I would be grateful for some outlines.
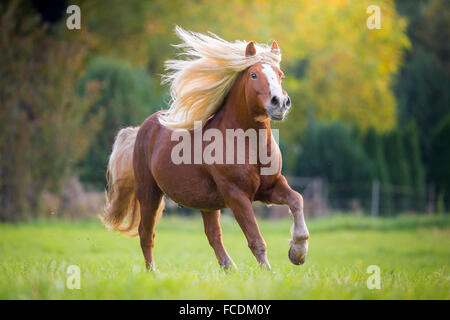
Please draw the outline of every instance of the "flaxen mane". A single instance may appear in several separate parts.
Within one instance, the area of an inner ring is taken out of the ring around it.
[[[184,30],[177,26],[175,30],[177,34],[183,42],[176,46],[184,51],[180,54],[187,59],[181,60],[166,60],[166,73],[163,77],[163,83],[170,83],[171,102],[168,111],[159,116],[160,124],[170,128],[178,128],[191,129],[195,121],[204,121],[216,112],[240,72],[259,62],[280,66],[281,56],[280,52],[273,52],[269,46],[264,44],[256,44],[256,55],[245,57],[245,48],[249,42],[243,41],[228,42],[213,34],[209,36]]]

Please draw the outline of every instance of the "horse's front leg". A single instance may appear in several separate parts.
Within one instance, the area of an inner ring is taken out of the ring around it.
[[[305,262],[308,246],[309,233],[305,222],[303,210],[303,198],[299,193],[291,189],[286,180],[282,175],[281,177],[274,186],[269,197],[271,203],[288,205],[293,216],[294,223],[291,229],[292,238],[291,245],[288,255],[290,260],[293,264],[299,265]]]
[[[227,205],[232,211],[238,223],[243,231],[248,243],[248,245],[261,267],[265,267],[268,271],[271,269],[267,256],[266,244],[260,232],[252,207],[251,201],[247,195],[238,190],[229,192],[225,200]]]

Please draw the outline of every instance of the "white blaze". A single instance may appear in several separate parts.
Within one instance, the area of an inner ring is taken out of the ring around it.
[[[271,95],[272,96],[276,96],[280,98],[280,100],[283,96],[282,88],[280,82],[278,81],[278,77],[270,64],[262,64],[262,70],[266,77],[268,81],[270,89]]]

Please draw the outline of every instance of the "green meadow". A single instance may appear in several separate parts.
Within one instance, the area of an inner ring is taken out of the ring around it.
[[[157,272],[145,272],[138,238],[128,238],[120,234],[107,231],[99,221],[67,221],[59,220],[24,222],[17,224],[0,224],[0,299],[450,299],[450,220],[448,215],[420,216],[401,216],[394,218],[376,218],[342,215],[307,220],[311,236],[306,264],[300,266],[292,265],[288,259],[290,220],[269,221],[260,219],[259,225],[267,244],[272,271],[260,270],[246,243],[245,238],[234,219],[227,215],[222,215],[222,221],[225,246],[239,269],[228,274],[222,272],[204,234],[200,214],[190,218],[164,216],[157,227],[155,250]],[[366,271],[371,264],[380,268],[380,289],[369,289],[366,282],[372,274]],[[71,276],[66,273],[71,264],[80,267],[80,289],[69,289]]]

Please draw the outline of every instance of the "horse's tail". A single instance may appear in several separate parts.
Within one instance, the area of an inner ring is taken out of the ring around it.
[[[135,179],[133,165],[133,155],[136,138],[139,127],[128,127],[118,131],[109,160],[107,171],[107,182],[106,205],[103,213],[100,217],[105,227],[113,231],[117,230],[129,236],[137,236],[137,228],[140,222],[140,212],[139,203],[135,194]]]

